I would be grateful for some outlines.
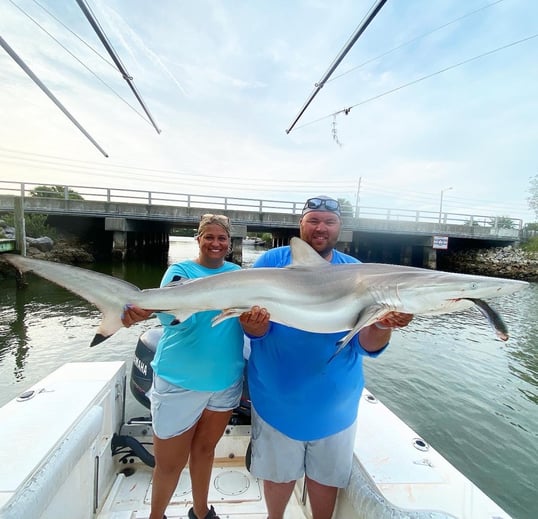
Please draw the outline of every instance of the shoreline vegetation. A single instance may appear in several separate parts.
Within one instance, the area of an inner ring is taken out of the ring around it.
[[[437,268],[440,270],[477,275],[500,277],[529,281],[538,281],[538,252],[514,246],[447,252],[439,256]],[[27,237],[27,255],[34,258],[60,262],[75,265],[92,263],[96,261],[89,245],[82,244],[75,237],[58,234],[54,229],[40,229],[40,231],[52,231],[45,235],[40,232],[36,232],[32,234],[40,234],[38,238]],[[15,229],[4,221],[0,219],[0,237],[14,238]]]
[[[453,252],[445,254],[439,262],[438,270],[445,270],[451,272],[507,278],[534,282],[538,282],[538,253],[526,251],[520,248],[508,246],[506,247]],[[61,239],[43,247],[44,243],[50,243],[41,239],[29,239],[35,243],[27,243],[27,255],[34,258],[76,265],[87,264],[95,262],[94,256],[84,246],[72,241]]]

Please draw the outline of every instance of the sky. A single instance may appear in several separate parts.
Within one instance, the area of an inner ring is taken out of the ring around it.
[[[85,0],[126,69],[160,132],[156,131],[75,0],[0,0],[0,35],[106,153],[108,159],[43,93],[4,49],[0,48],[0,181],[106,187],[303,202],[307,197],[325,194],[365,207],[440,211],[467,215],[504,216],[535,222],[538,218],[528,205],[530,182],[538,173],[538,5],[534,0],[388,0],[311,102],[292,130],[286,132],[376,1],[372,0],[221,0]]]

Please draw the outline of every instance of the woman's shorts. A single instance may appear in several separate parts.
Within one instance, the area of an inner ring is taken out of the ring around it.
[[[239,405],[242,392],[243,382],[242,378],[228,388],[215,392],[196,391],[173,385],[155,374],[152,386],[148,394],[151,404],[153,431],[158,438],[167,439],[181,434],[191,428],[199,419],[205,409],[218,412],[230,411]]]
[[[356,427],[356,422],[346,429],[328,437],[313,441],[300,441],[292,439],[277,430],[262,419],[252,407],[252,448],[250,472],[257,478],[279,483],[289,482],[299,479],[306,474],[311,479],[321,484],[334,487],[343,488],[347,486],[351,473]]]

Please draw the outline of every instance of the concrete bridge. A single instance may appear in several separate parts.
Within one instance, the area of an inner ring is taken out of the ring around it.
[[[173,228],[196,228],[201,216],[206,213],[219,213],[228,215],[232,225],[234,258],[240,260],[241,240],[248,234],[264,232],[272,234],[272,246],[288,243],[291,237],[298,234],[298,225],[304,201],[298,202],[214,196],[81,186],[55,186],[55,191],[45,190],[40,192],[37,184],[0,181],[0,213],[14,211],[17,199],[25,213],[46,213],[51,225],[70,232],[122,257],[144,255],[144,252],[160,250],[165,254],[168,247],[168,235]],[[353,209],[350,205],[348,212],[344,212],[339,248],[365,261],[436,267],[438,255],[450,250],[499,246],[504,246],[518,241],[523,222],[517,218],[512,220],[513,228],[502,228],[496,216],[357,206]]]

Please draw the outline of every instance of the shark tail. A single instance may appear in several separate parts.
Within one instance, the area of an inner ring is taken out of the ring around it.
[[[109,336],[105,336],[99,333],[97,333],[92,340],[90,344],[90,348],[91,347],[95,346],[103,342],[109,338]]]
[[[93,339],[89,346],[93,346],[102,343],[123,327],[121,316],[124,305],[133,302],[140,293],[139,287],[120,279],[94,271],[70,265],[24,257],[19,255],[6,254],[2,256],[20,272],[32,272],[76,294],[95,305],[103,313],[103,318]]]

